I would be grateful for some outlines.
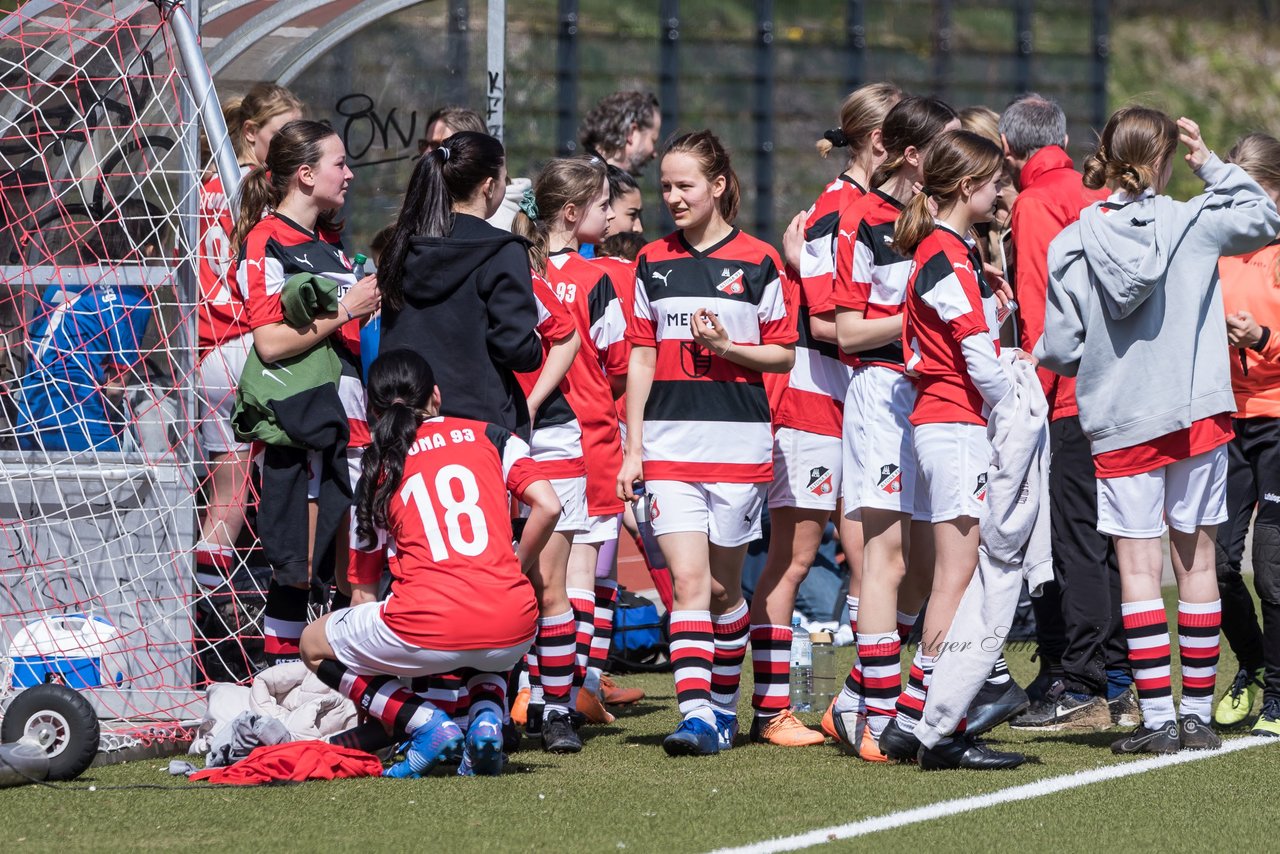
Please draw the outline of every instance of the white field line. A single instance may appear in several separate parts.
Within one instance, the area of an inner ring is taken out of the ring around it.
[[[1271,737],[1249,736],[1226,741],[1221,749],[1213,751],[1185,751],[1044,779],[982,795],[956,799],[819,829],[791,836],[772,839],[737,847],[719,849],[711,854],[768,854],[798,850],[838,840],[848,839],[945,817],[958,815],[1002,804],[1037,798],[1063,791],[1223,755],[1228,753],[1280,742]]]

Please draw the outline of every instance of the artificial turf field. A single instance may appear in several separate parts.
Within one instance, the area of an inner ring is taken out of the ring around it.
[[[869,765],[831,746],[791,749],[744,744],[718,757],[670,759],[660,750],[660,741],[677,723],[670,674],[625,676],[625,683],[645,688],[650,697],[621,713],[614,725],[585,729],[586,749],[576,756],[544,755],[529,741],[499,779],[461,779],[441,773],[418,781],[352,780],[250,789],[188,785],[165,774],[166,759],[92,769],[73,784],[0,790],[0,851],[377,851],[395,847],[448,852],[490,850],[695,852],[744,845],[1136,760],[1114,758],[1107,747],[1116,735],[1020,732],[1000,726],[989,739],[1036,757],[1030,764],[1008,772],[921,772],[913,766]],[[1192,762],[834,842],[823,850],[972,850],[989,851],[1206,850],[1220,847],[1242,830],[1264,850],[1280,819],[1275,791],[1280,778],[1280,741]],[[1010,650],[1009,663],[1016,679],[1024,685],[1036,672],[1028,651]],[[1218,686],[1221,693],[1235,672],[1235,662],[1224,646]],[[174,790],[104,788],[138,784],[173,786]],[[749,697],[744,697],[742,720],[750,721]]]

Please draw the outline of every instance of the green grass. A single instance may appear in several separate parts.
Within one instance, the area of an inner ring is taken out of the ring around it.
[[[197,844],[203,850],[361,851],[407,841],[429,850],[696,851],[805,831],[1119,762],[1106,748],[1115,734],[1066,735],[996,730],[993,741],[1029,753],[1035,761],[1014,772],[923,774],[913,767],[872,766],[843,755],[832,746],[800,750],[746,745],[713,759],[672,760],[661,753],[660,740],[677,723],[669,674],[626,677],[650,693],[647,701],[621,714],[616,724],[589,730],[586,750],[577,756],[553,757],[528,749],[516,755],[501,779],[464,779],[443,775],[411,782],[363,780],[251,789],[189,787],[165,774],[163,759],[91,770],[79,783],[102,787],[138,784],[172,785],[178,790],[72,791],[32,786],[0,791],[0,837],[3,851],[162,850]],[[1274,800],[1264,795],[1273,785],[1276,750],[1262,748],[894,831],[893,844],[899,851],[956,846],[1002,851],[1093,849],[1095,839],[1147,848],[1162,842],[1182,848],[1205,847],[1219,839],[1222,827],[1264,828],[1280,817]],[[1036,669],[1021,649],[1009,654],[1014,675],[1025,685]],[[840,850],[884,849],[886,837],[877,835],[839,845]],[[1235,663],[1225,649],[1218,682],[1221,690],[1234,673]]]

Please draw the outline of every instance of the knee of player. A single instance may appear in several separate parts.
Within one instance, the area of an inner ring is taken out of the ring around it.
[[[1268,524],[1256,524],[1253,532],[1252,558],[1255,588],[1260,598],[1271,603],[1280,603],[1280,526]]]

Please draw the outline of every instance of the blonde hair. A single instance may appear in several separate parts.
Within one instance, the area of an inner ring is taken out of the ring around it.
[[[1085,160],[1082,181],[1087,188],[1096,189],[1109,186],[1135,195],[1154,185],[1161,171],[1175,152],[1178,144],[1178,129],[1173,119],[1161,111],[1140,106],[1130,106],[1118,110],[1110,117],[1099,138],[1097,150]]]
[[[990,108],[982,105],[975,105],[960,110],[958,114],[962,129],[975,133],[994,142],[997,146],[1001,145],[1001,141],[999,129],[999,114]]]
[[[536,207],[536,219],[530,218],[523,206],[513,221],[512,232],[530,241],[530,259],[532,268],[540,273],[545,271],[549,248],[550,227],[568,204],[575,204],[581,211],[604,189],[607,173],[606,163],[599,158],[590,155],[554,159],[548,162],[536,178],[532,190]]]
[[[704,130],[683,134],[669,141],[663,150],[662,158],[674,153],[686,153],[697,161],[704,177],[712,182],[719,177],[725,177],[726,187],[718,202],[718,210],[723,220],[731,226],[736,219],[739,209],[741,191],[738,178],[733,168],[729,154],[719,139],[709,130]]]
[[[257,82],[243,96],[230,98],[223,102],[222,107],[229,134],[234,146],[238,160],[249,165],[259,165],[252,148],[244,138],[244,125],[250,121],[260,128],[276,116],[291,112],[302,113],[304,108],[302,101],[286,87],[266,82]]]
[[[872,132],[880,127],[889,111],[902,99],[903,93],[894,85],[882,82],[866,84],[850,92],[842,102],[840,112],[840,126],[825,132],[822,139],[818,140],[815,145],[820,155],[825,159],[834,147],[849,147],[854,154],[862,150],[869,140]]]
[[[940,134],[927,149],[922,164],[924,187],[909,203],[896,221],[894,232],[894,250],[905,257],[911,257],[919,245],[935,228],[934,214],[928,205],[931,198],[942,210],[961,200],[963,185],[967,179],[979,185],[991,179],[1003,166],[1003,149],[983,136],[964,129]]]
[[[1256,132],[1242,137],[1232,148],[1227,156],[1227,161],[1238,165],[1268,192],[1280,192],[1280,141],[1268,134]],[[1277,256],[1272,268],[1273,282],[1280,286],[1280,256]]]

